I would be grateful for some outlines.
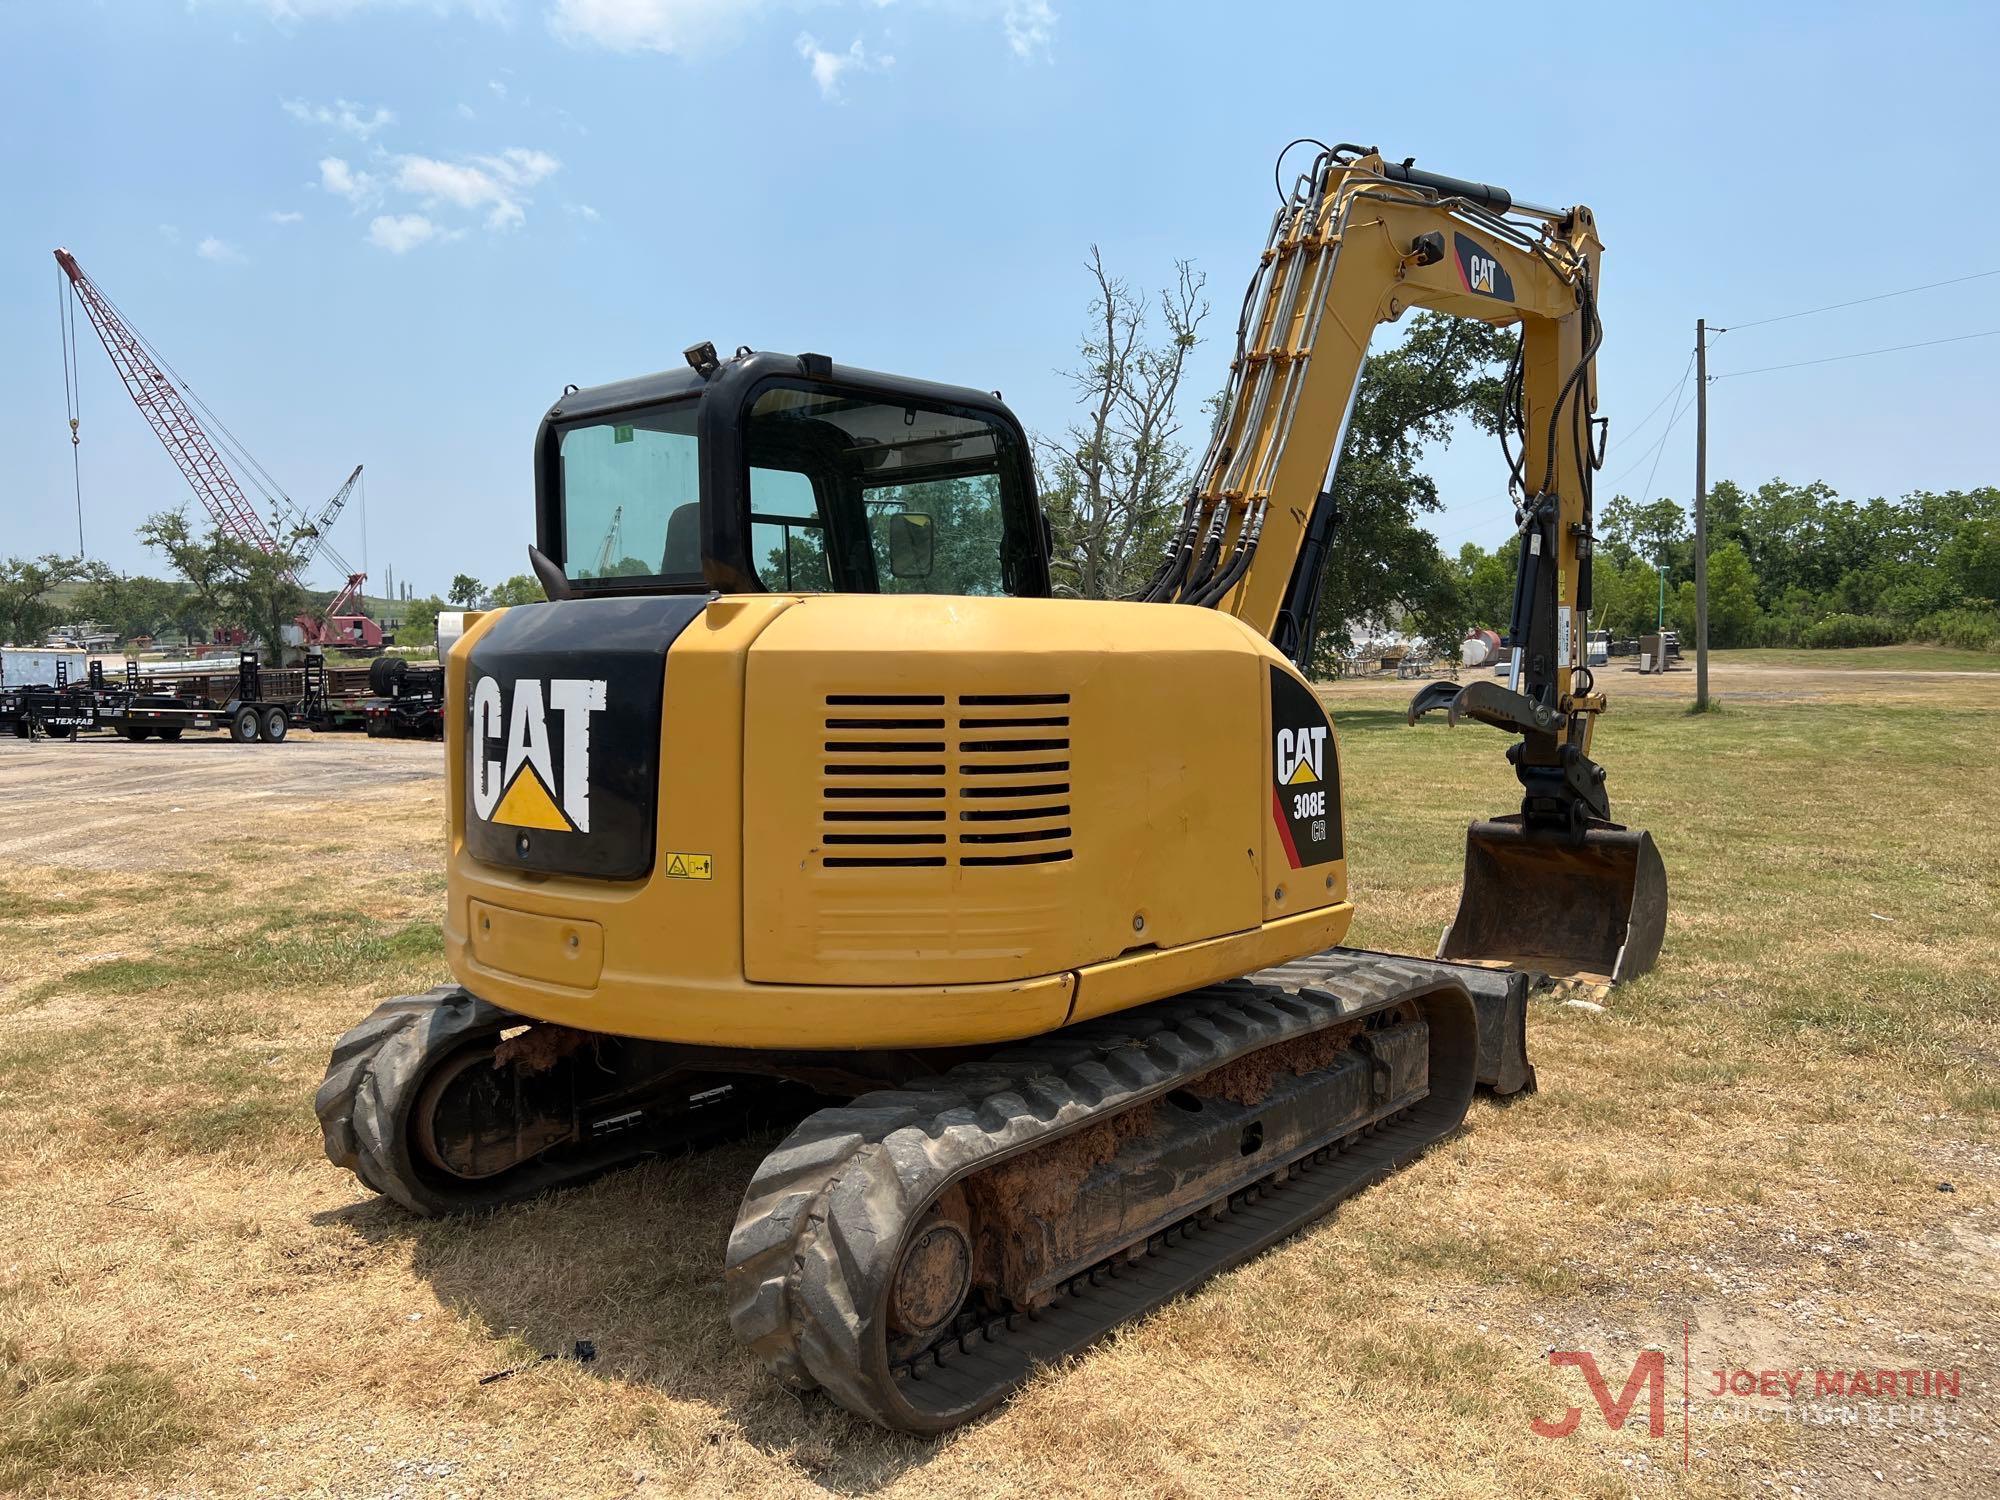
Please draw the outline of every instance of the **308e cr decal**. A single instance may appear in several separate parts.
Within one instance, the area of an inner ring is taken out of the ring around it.
[[[1270,669],[1273,770],[1273,816],[1290,866],[1295,869],[1342,858],[1337,758],[1329,723],[1316,695],[1296,678],[1274,666]]]

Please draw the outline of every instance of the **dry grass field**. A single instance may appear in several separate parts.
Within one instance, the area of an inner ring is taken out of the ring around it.
[[[1719,715],[1686,716],[1692,673],[1644,681],[1616,672],[1598,747],[1621,815],[1652,829],[1666,857],[1674,905],[1660,971],[1612,995],[1539,997],[1529,1020],[1539,1094],[1475,1104],[1465,1131],[1298,1239],[1040,1379],[999,1413],[939,1443],[893,1437],[767,1381],[731,1341],[719,1284],[721,1247],[762,1141],[642,1167],[574,1192],[467,1222],[422,1223],[371,1198],[322,1159],[310,1102],[332,1039],[382,998],[440,981],[441,781],[437,746],[303,736],[284,746],[0,743],[0,1490],[19,1495],[1031,1496],[2000,1494],[1995,1378],[2000,1348],[2000,827],[2000,673],[1928,673],[1922,656],[1891,671],[1754,659],[1718,665]],[[1407,684],[1358,681],[1328,690],[1341,734],[1360,943],[1425,953],[1453,906],[1463,822],[1510,806],[1517,795],[1490,730],[1402,725]],[[1610,1431],[1577,1370],[1551,1368],[1550,1351],[1593,1352],[1614,1397],[1647,1350],[1665,1354],[1661,1436],[1644,1394],[1622,1431]],[[1958,1396],[1815,1397],[1815,1370],[1958,1370]],[[1798,1396],[1712,1396],[1715,1370],[1806,1371]],[[1542,1438],[1529,1423],[1583,1409],[1570,1437]],[[561,1358],[581,1338],[596,1343],[594,1363]]]

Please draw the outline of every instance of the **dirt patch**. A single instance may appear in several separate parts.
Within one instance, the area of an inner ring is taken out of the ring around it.
[[[132,743],[116,737],[58,741],[0,741],[0,867],[38,865],[84,870],[181,871],[211,868],[233,849],[256,861],[288,861],[327,849],[330,839],[361,845],[336,851],[369,855],[379,868],[400,866],[400,849],[381,837],[401,814],[420,809],[434,818],[446,767],[443,746],[434,742],[368,740],[365,736],[297,732],[280,745],[239,744],[222,737]],[[442,869],[428,841],[403,838],[397,843],[426,855],[425,869]]]
[[[995,1225],[1059,1216],[1072,1207],[1075,1194],[1093,1169],[1116,1156],[1126,1143],[1152,1133],[1155,1127],[1154,1106],[1146,1105],[1113,1116],[1030,1151],[967,1180],[967,1196],[984,1224]]]
[[[1187,1088],[1200,1097],[1226,1100],[1241,1105],[1255,1105],[1267,1098],[1280,1077],[1299,1076],[1332,1066],[1346,1052],[1353,1039],[1363,1030],[1363,1022],[1356,1020],[1330,1026],[1298,1038],[1250,1053],[1188,1083]]]
[[[492,1063],[495,1068],[517,1066],[521,1072],[531,1074],[544,1072],[594,1039],[590,1033],[558,1025],[545,1024],[532,1026],[504,1038],[495,1049]]]

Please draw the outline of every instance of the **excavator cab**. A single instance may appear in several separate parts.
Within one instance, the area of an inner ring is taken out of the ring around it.
[[[916,594],[1046,598],[1049,591],[1046,532],[1037,503],[1028,440],[1011,412],[991,393],[836,365],[825,355],[743,351],[727,361],[700,343],[687,349],[682,369],[564,395],[544,420],[537,448],[538,545],[531,559],[551,598],[645,595]]]

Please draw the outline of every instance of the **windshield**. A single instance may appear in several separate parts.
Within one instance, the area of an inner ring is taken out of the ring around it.
[[[918,405],[815,387],[781,385],[764,390],[751,407],[746,433],[751,559],[760,580],[771,590],[993,595],[1022,592],[1031,576],[1036,544],[1031,507],[1015,492],[1021,467],[1012,430],[982,413]]]
[[[570,428],[560,435],[565,570],[570,580],[657,577],[680,583],[701,582],[696,422],[699,401],[688,399],[648,410],[620,414],[614,421]]]

